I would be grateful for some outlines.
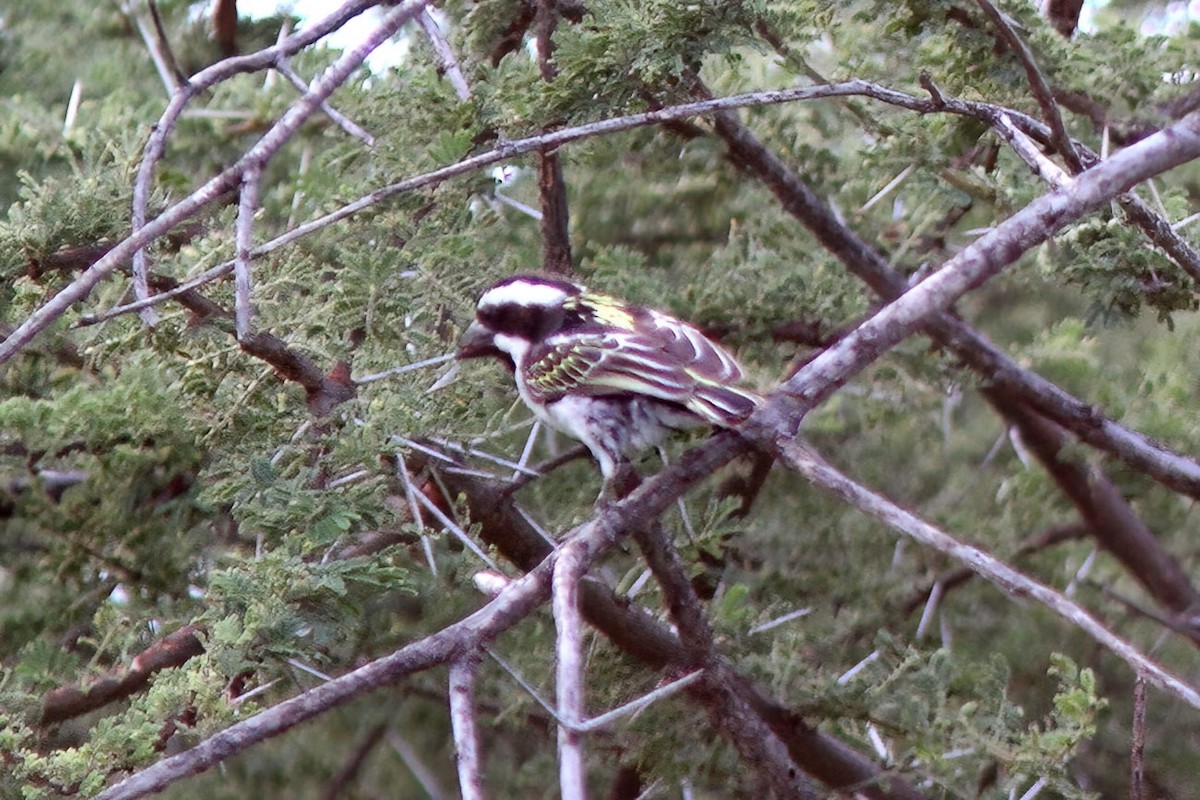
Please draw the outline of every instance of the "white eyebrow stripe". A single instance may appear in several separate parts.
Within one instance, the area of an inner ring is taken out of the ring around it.
[[[549,307],[561,304],[570,295],[559,287],[547,284],[518,281],[490,289],[481,296],[478,304],[479,308],[509,304],[545,306]]]

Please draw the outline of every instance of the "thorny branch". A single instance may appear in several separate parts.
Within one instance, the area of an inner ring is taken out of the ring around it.
[[[158,791],[178,780],[207,769],[251,745],[281,733],[370,690],[431,667],[450,662],[487,644],[502,632],[515,625],[548,599],[555,558],[549,557],[523,577],[508,584],[497,597],[475,613],[393,653],[281,703],[216,734],[191,749],[150,766],[99,794],[99,800],[127,800]],[[690,453],[626,499],[603,510],[596,518],[564,536],[579,541],[582,570],[618,543],[632,520],[651,519],[662,513],[682,493],[731,458],[741,447],[735,435],[720,436]]]
[[[380,188],[328,214],[301,225],[253,250],[254,257],[265,255],[306,235],[389,198],[531,152],[559,146],[585,138],[744,107],[859,95],[921,113],[945,112],[989,119],[1004,113],[1035,138],[1045,129],[1036,121],[1018,112],[987,104],[942,98],[938,101],[923,99],[858,79],[843,83],[793,89],[751,93],[684,104],[578,126],[507,142],[492,150],[471,156],[454,164]],[[123,241],[81,277],[32,314],[0,346],[0,364],[8,360],[69,307],[85,297],[96,284],[133,254],[234,186],[247,159],[258,157],[264,147],[273,152],[277,145],[270,132],[245,157]],[[331,72],[326,72],[305,97],[307,114],[333,90]],[[187,284],[192,288],[232,272],[232,260],[213,268]],[[297,122],[299,102],[273,129],[280,136],[289,136]],[[170,299],[148,298],[123,307],[123,312],[134,311]],[[1168,167],[1148,168],[1147,174],[1157,174]],[[1196,257],[1197,272],[1200,276],[1200,257]],[[320,88],[320,97],[312,95]]]
[[[879,495],[856,483],[833,467],[809,446],[794,440],[780,443],[780,460],[816,485],[903,534],[964,564],[1012,597],[1034,599],[1125,661],[1138,675],[1196,709],[1200,709],[1200,692],[1147,657],[1131,644],[1112,633],[1090,613],[1055,590],[1028,577],[980,549],[959,541]]]
[[[1172,489],[1200,499],[1200,467],[1198,463],[1106,418],[1096,408],[1074,397],[1046,379],[1018,365],[986,337],[952,314],[942,314],[930,320],[925,330],[947,346],[989,385],[1011,393],[1089,444],[1111,454]],[[785,210],[797,217],[833,255],[883,299],[893,299],[908,289],[906,280],[892,269],[887,260],[844,225],[832,211],[788,166],[768,150],[731,114],[715,114],[715,128],[734,154],[736,163],[759,177],[781,202]],[[952,108],[956,100],[941,98],[936,103]],[[1003,117],[1023,126],[1028,122],[1004,113]],[[1036,133],[1036,122],[1026,132]]]
[[[1019,60],[1026,72],[1027,78],[1051,132],[1051,141],[1073,174],[1080,172],[1083,166],[1068,133],[1052,91],[1037,65],[1030,50],[1001,11],[989,0],[977,0],[978,4],[998,31],[1001,37]]]
[[[409,0],[390,12],[363,42],[340,56],[250,149],[236,162],[223,170],[197,190],[142,226],[134,219],[133,232],[81,275],[23,321],[0,346],[0,363],[7,361],[46,327],[89,293],[96,284],[141,249],[235,186],[248,166],[265,163],[291,138],[301,125],[365,60],[366,56],[423,9],[429,0]],[[322,24],[295,34],[287,41],[298,48],[315,41],[314,30],[333,29],[354,14],[345,14],[346,9],[360,9],[373,4],[353,1]],[[275,48],[269,48],[254,56],[238,57],[221,62],[199,74],[215,80],[245,69],[247,62],[252,64],[268,52],[273,60]],[[165,131],[155,131],[163,137],[150,143],[140,169],[138,183],[142,183],[142,174],[151,171],[165,141]],[[190,93],[182,91],[176,95],[164,116],[174,119],[190,97]],[[200,80],[185,86],[196,87]]]
[[[760,443],[772,442],[793,468],[933,547],[961,559],[1006,590],[1035,597],[1086,630],[1155,683],[1192,704],[1200,703],[1196,693],[1107,631],[1099,623],[1049,589],[1031,581],[856,486],[790,440],[802,415],[882,352],[1067,223],[1144,178],[1196,156],[1200,149],[1197,118],[1191,117],[1082,174],[1069,192],[1055,191],[1011,218],[801,370],[746,429]],[[554,565],[553,557],[504,589],[498,598],[471,617],[372,664],[284,703],[217,735],[191,751],[157,764],[104,793],[103,797],[134,797],[212,765],[226,756],[369,689],[434,664],[461,658],[468,648],[481,646],[546,600]],[[120,263],[246,177],[249,166],[269,157],[336,86],[339,73],[350,62],[340,59],[244,158],[186,199],[144,226],[135,223],[132,233],[15,331],[0,349],[0,360],[7,359]],[[723,434],[692,453],[629,497],[571,535],[581,544],[581,570],[618,541],[629,521],[653,518],[693,483],[744,447],[735,437]],[[426,185],[529,150],[622,128],[598,124],[585,133],[562,131],[513,143],[484,155],[493,161],[468,160],[422,177]],[[640,115],[623,119],[628,127],[762,102],[784,102],[783,93],[759,93],[750,100],[731,98]],[[902,105],[911,100],[860,82],[816,89],[806,98],[860,93]],[[388,24],[398,26],[425,7],[411,2],[390,15]],[[412,179],[372,194],[370,203],[415,186]],[[946,98],[938,98],[935,110],[946,110]]]

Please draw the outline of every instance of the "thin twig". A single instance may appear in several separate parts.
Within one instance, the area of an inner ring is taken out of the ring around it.
[[[488,646],[484,651],[491,658],[516,681],[519,686],[527,693],[552,717],[557,719],[557,713],[553,704],[548,701],[506,660]]]
[[[408,469],[403,454],[400,450],[395,450],[396,464],[396,473],[402,482],[412,521],[418,530],[431,574],[437,576],[438,572],[429,537],[426,532],[423,518],[416,497],[418,490],[412,485],[412,474]]]
[[[564,800],[586,800],[586,772],[582,736],[580,729],[586,715],[584,685],[583,624],[579,606],[579,584],[586,571],[586,552],[584,543],[568,539],[559,549],[552,580],[552,607],[556,630],[556,716],[558,720],[558,744],[560,791]]]
[[[369,374],[353,380],[355,384],[360,386],[431,366],[435,366],[455,359],[455,353],[448,353],[420,361],[392,368],[376,373]]]
[[[1034,599],[1123,660],[1137,673],[1156,686],[1195,708],[1200,709],[1200,692],[1147,657],[1133,645],[1110,631],[1090,613],[1055,590],[1030,578],[980,549],[960,541],[875,493],[856,483],[837,470],[807,445],[796,440],[778,443],[781,461],[819,487],[834,494],[863,512],[922,544],[945,554],[964,564],[1012,597]]]
[[[235,231],[236,256],[234,265],[235,279],[235,329],[238,342],[246,341],[250,335],[253,310],[251,302],[251,253],[253,242],[253,220],[258,208],[258,197],[262,172],[260,164],[250,164],[243,173]]]
[[[453,795],[442,787],[435,771],[423,762],[415,747],[403,736],[397,730],[388,731],[387,738],[388,743],[397,754],[431,800],[452,800]]]
[[[436,56],[443,74],[447,77],[461,101],[466,102],[471,99],[472,93],[459,65],[458,60],[451,45],[442,32],[437,20],[431,10],[427,9],[418,17],[418,23],[428,38]]]
[[[578,730],[585,732],[590,732],[601,729],[621,718],[638,713],[658,701],[672,696],[691,685],[703,675],[703,671],[697,670],[609,711],[590,718],[578,725]]]
[[[1133,711],[1130,761],[1131,768],[1130,800],[1143,800],[1144,796],[1146,719],[1146,682],[1140,674],[1135,680],[1133,694]]]
[[[1031,52],[1004,15],[988,0],[977,0],[977,2],[1024,68],[1029,84],[1041,108],[1046,122],[1050,128],[1053,145],[1063,158],[1071,172],[1076,174],[1082,171],[1083,165],[1066,130],[1058,105],[1053,96],[1053,92],[1037,65]]]
[[[485,553],[458,524],[451,519],[434,503],[422,492],[418,491],[413,494],[419,504],[423,506],[449,531],[468,549],[473,553],[490,568],[498,571],[499,567],[492,558]]]
[[[375,147],[375,138],[370,133],[331,106],[328,102],[322,102],[319,107],[324,114],[341,129],[351,136],[363,142],[369,147]],[[286,57],[280,55],[274,66],[275,70],[288,79],[294,87],[303,93],[308,91],[308,84],[291,67]]]
[[[175,92],[182,82],[178,68],[170,51],[158,16],[157,9],[153,0],[148,4],[155,19],[151,22],[147,21],[141,10],[136,7],[138,0],[133,0],[124,10],[127,15],[132,17],[168,96]]]
[[[1021,795],[1020,800],[1034,800],[1036,797],[1049,782],[1047,777],[1043,776],[1036,780],[1025,793]]]
[[[999,128],[1014,151],[1024,161],[1050,186],[1055,189],[1063,188],[1071,182],[1071,176],[1060,167],[1049,160],[1026,134],[1014,125],[1008,115],[1001,115],[998,121]]]
[[[449,695],[450,713],[456,751],[456,762],[462,800],[484,800],[482,773],[482,762],[479,750],[479,739],[475,717],[474,698],[477,658],[474,653],[468,653],[451,664],[449,672]]]

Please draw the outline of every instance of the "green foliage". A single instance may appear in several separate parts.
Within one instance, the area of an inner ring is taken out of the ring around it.
[[[131,315],[77,328],[78,317],[131,299],[125,277],[107,279],[0,373],[0,798],[90,797],[110,782],[315,685],[428,636],[478,609],[477,557],[410,510],[409,488],[437,498],[442,488],[424,471],[405,487],[396,454],[417,465],[430,442],[516,461],[526,444],[528,416],[499,363],[420,364],[451,352],[483,285],[542,265],[540,224],[504,199],[539,206],[538,157],[526,156],[452,180],[395,196],[253,261],[254,324],[324,377],[414,368],[365,384],[324,418],[310,414],[312,393],[236,342],[231,318],[168,302],[152,331]],[[747,513],[718,486],[749,471],[737,463],[665,517],[725,656],[769,696],[935,797],[1020,797],[1040,777],[1053,797],[1119,796],[1127,790],[1128,672],[1062,621],[974,580],[950,583],[918,633],[930,588],[955,568],[776,468]],[[923,96],[922,70],[947,94],[1041,115],[1021,66],[974,5],[934,0],[901,3],[590,1],[581,17],[557,20],[551,82],[539,72],[529,2],[487,0],[439,4],[472,97],[461,102],[422,34],[404,33],[407,56],[388,71],[358,73],[330,103],[376,138],[370,148],[318,114],[267,164],[252,235],[257,245],[381,188],[527,135],[688,100],[694,75],[718,95],[857,77]],[[703,119],[581,140],[561,149],[576,277],[590,286],[691,319],[735,350],[764,391],[879,303],[733,156]],[[35,1],[5,9],[0,38],[0,328],[6,334],[129,231],[133,179],[166,94],[125,4],[79,7]],[[1136,429],[1187,452],[1200,437],[1195,400],[1200,361],[1194,280],[1108,207],[1069,227],[956,308],[1021,363]],[[915,337],[864,372],[805,420],[804,436],[853,475],[970,542],[1007,559],[1047,529],[1075,519],[1075,509],[978,392],[988,381]],[[906,277],[937,266],[1047,189],[983,122],[939,113],[918,115],[858,97],[739,111],[736,116],[868,245]],[[396,752],[409,746],[445,787],[456,779],[443,672],[433,671],[323,716],[170,791],[172,796],[317,796],[361,752],[360,793],[405,796],[422,791]],[[1002,5],[1065,105],[1069,133],[1099,152],[1105,133],[1088,109],[1102,105],[1117,136],[1165,123],[1171,104],[1193,91],[1195,30],[1155,37],[1115,22],[1064,40],[1027,3]],[[762,788],[710,716],[681,694],[588,737],[591,792],[606,796],[619,766],[636,766],[644,788],[690,781],[698,796],[752,795]],[[148,204],[152,214],[187,195],[242,154],[298,95],[285,79],[240,74],[197,97],[172,132]],[[507,672],[484,660],[476,690],[490,796],[545,796],[555,783],[554,720]],[[1161,628],[1126,611],[1153,602],[1117,561],[1083,540],[1058,544],[1021,560],[1021,569],[1097,608],[1139,648],[1157,647]],[[236,203],[231,195],[147,250],[154,274],[183,281],[233,257]],[[203,653],[158,671],[115,701],[51,725],[39,720],[54,689],[104,685],[184,625],[195,625]],[[1075,442],[1060,458],[1102,467],[1170,552],[1191,554],[1191,503]],[[525,485],[514,497],[552,535],[589,519],[600,483],[593,464],[580,460]],[[600,713],[654,690],[664,677],[596,634],[588,643],[588,712]],[[492,645],[541,697],[554,696],[554,628],[548,614],[531,617]],[[1180,797],[1194,783],[1193,717],[1166,707],[1148,730],[1158,780]],[[190,2],[158,2],[177,62],[190,74],[222,57]],[[635,552],[616,552],[592,574],[666,622],[660,595]],[[1197,192],[1194,167],[1166,175],[1144,197],[1172,223],[1190,214]],[[238,21],[243,53],[275,43],[283,18]],[[288,61],[310,82],[338,56],[319,46]],[[573,443],[543,432],[531,446],[530,463],[560,454]],[[1188,669],[1195,652],[1173,640],[1158,656],[1172,669]],[[230,280],[199,289],[222,310],[234,306]],[[451,497],[445,509],[472,536],[481,529]],[[509,479],[514,467],[477,457],[470,465]],[[82,101],[65,131],[66,103],[77,80]],[[668,461],[706,433],[669,442]]]

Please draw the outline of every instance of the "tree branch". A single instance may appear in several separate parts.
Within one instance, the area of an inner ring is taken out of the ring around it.
[[[961,542],[876,493],[865,488],[838,471],[807,445],[796,440],[783,440],[776,443],[780,460],[815,485],[837,496],[854,507],[925,546],[946,554],[965,565],[1013,598],[1032,598],[1123,660],[1139,675],[1169,694],[1195,708],[1200,710],[1200,692],[1147,657],[1130,643],[1110,631],[1090,613],[1055,590],[1024,575],[979,548]]]
[[[690,665],[703,670],[701,691],[705,707],[718,728],[724,730],[747,766],[761,770],[774,795],[781,798],[818,798],[817,790],[805,779],[785,745],[748,701],[733,688],[732,670],[716,650],[712,633],[699,600],[683,569],[682,561],[661,525],[652,524],[635,529],[634,537],[659,585],[687,656]]]
[[[556,716],[558,720],[558,746],[560,791],[563,798],[586,799],[586,770],[581,727],[587,714],[584,688],[585,666],[583,655],[583,629],[580,608],[580,584],[585,574],[586,544],[576,539],[568,539],[559,546],[552,579],[552,607],[556,630]]]
[[[928,322],[926,331],[948,347],[990,386],[1011,392],[1040,413],[1062,425],[1085,442],[1112,455],[1170,488],[1200,500],[1200,464],[1108,419],[1093,406],[1074,397],[1033,372],[1023,369],[985,336],[951,314],[942,313]],[[885,300],[894,299],[907,290],[907,283],[880,254],[849,229],[799,176],[763,145],[733,115],[717,114],[714,119],[715,129],[733,153],[737,164],[759,177],[778,198],[784,209],[797,218],[845,267]],[[705,94],[707,90],[697,84],[696,90]]]
[[[474,690],[479,654],[472,652],[453,662],[449,671],[449,692],[451,719],[455,743],[457,769],[462,800],[483,800],[482,764],[474,705]]]
[[[523,577],[508,584],[497,597],[475,613],[393,653],[281,703],[217,733],[195,747],[150,766],[100,793],[97,800],[130,800],[160,790],[181,779],[207,769],[250,746],[285,731],[369,691],[440,664],[451,662],[481,647],[525,618],[548,599],[555,558],[551,556]],[[581,568],[585,568],[621,541],[632,521],[656,518],[690,487],[733,457],[742,446],[734,434],[716,437],[686,454],[675,464],[626,499],[605,509],[593,520],[563,536],[578,539],[581,549]]]
[[[142,689],[154,674],[164,669],[179,666],[204,651],[197,634],[202,628],[194,624],[185,626],[152,644],[135,657],[127,670],[118,677],[104,679],[86,688],[64,685],[45,694],[38,724],[47,725],[73,718],[97,709],[115,700],[127,697]]]
[[[286,143],[302,124],[363,62],[367,55],[424,8],[429,0],[408,0],[389,13],[367,39],[338,58],[251,148],[236,162],[208,181],[201,187],[144,225],[139,225],[135,215],[132,234],[110,250],[86,271],[25,319],[0,345],[0,363],[4,363],[74,304],[85,297],[96,284],[141,249],[235,186],[248,165],[264,163]],[[201,73],[173,98],[167,113],[177,115],[190,97],[189,87],[195,92],[202,76],[227,75],[242,71],[248,57],[228,59]],[[374,5],[363,0],[355,0],[321,24],[331,30],[354,14],[345,14],[346,9]],[[148,144],[137,183],[142,183],[142,169],[152,171],[156,144],[160,155],[166,133]],[[289,42],[298,47],[316,40],[311,28],[289,37]],[[255,55],[260,59],[269,51],[273,57],[275,48],[269,48]]]
[[[1005,17],[989,0],[975,0],[1023,67],[1032,90],[1051,132],[1051,140],[1055,148],[1063,158],[1071,173],[1075,174],[1083,170],[1083,165],[1067,131],[1052,91],[1037,65],[1030,50]]]

